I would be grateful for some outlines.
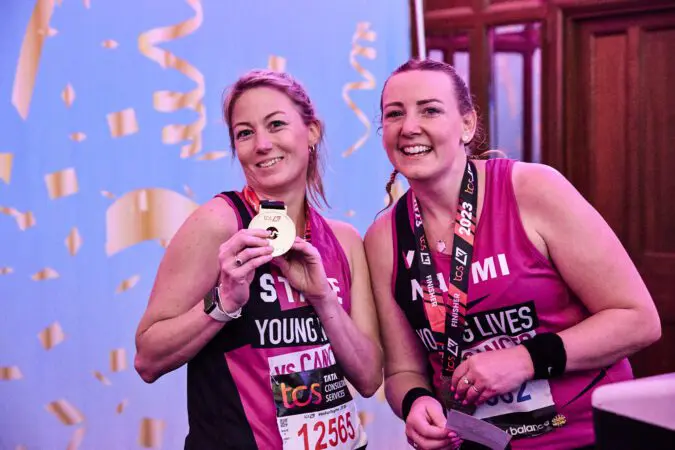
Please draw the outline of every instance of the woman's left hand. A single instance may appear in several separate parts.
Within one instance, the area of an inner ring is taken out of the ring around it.
[[[455,370],[452,379],[452,386],[457,400],[470,404],[480,405],[494,396],[514,391],[525,382],[533,377],[534,371],[529,353],[525,347],[519,345],[511,348],[477,353],[464,360]]]
[[[317,301],[322,301],[332,293],[332,288],[328,281],[325,271],[320,253],[312,244],[297,236],[291,248],[287,254],[275,258],[271,261],[277,265],[292,287],[301,292],[307,300],[315,306]]]

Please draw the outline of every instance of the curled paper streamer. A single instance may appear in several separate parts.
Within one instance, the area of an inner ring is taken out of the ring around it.
[[[227,157],[231,154],[230,153],[229,151],[213,151],[204,154],[197,157],[197,160],[202,161],[210,161],[219,159]]]
[[[74,431],[70,441],[68,445],[67,450],[77,450],[80,446],[84,438],[85,431],[85,427],[80,427]]]
[[[5,275],[10,274],[14,272],[13,268],[9,267],[0,267],[0,275]]]
[[[59,323],[57,321],[39,333],[38,337],[42,345],[46,350],[50,350],[60,343],[65,339],[65,335]]]
[[[45,175],[45,180],[47,187],[49,196],[52,200],[74,194],[78,192],[78,185],[76,173],[74,168],[68,168],[54,173]]]
[[[156,188],[139,190],[128,193],[116,200],[108,209],[106,215],[106,250],[108,255],[112,255],[131,246],[147,240],[171,239],[175,233],[185,220],[199,206],[194,201],[176,192],[165,189]]]
[[[84,421],[84,417],[82,413],[65,399],[61,399],[50,403],[46,407],[47,411],[53,414],[65,425],[72,425],[80,423]]]
[[[75,256],[79,250],[82,244],[82,239],[77,228],[73,227],[65,240],[65,244],[71,256]]]
[[[154,105],[156,110],[162,112],[172,112],[185,108],[193,109],[198,115],[198,120],[188,125],[177,124],[167,125],[162,132],[162,141],[166,144],[175,144],[182,141],[192,141],[181,147],[181,158],[188,158],[200,152],[202,147],[202,133],[206,123],[206,115],[203,100],[205,89],[204,75],[186,61],[163,49],[159,48],[157,44],[180,38],[188,35],[200,28],[203,18],[201,0],[185,0],[195,10],[195,16],[183,22],[176,25],[152,29],[140,35],[138,44],[140,52],[145,56],[156,62],[163,68],[171,68],[178,71],[196,83],[196,89],[186,93],[169,91],[158,91],[154,93]]]
[[[21,117],[26,120],[29,114],[29,110],[34,88],[37,73],[39,66],[42,50],[46,36],[44,32],[40,35],[39,30],[47,30],[53,12],[54,0],[37,0],[36,2],[24,36],[16,69],[12,93],[12,103]]]
[[[82,132],[76,132],[69,135],[70,139],[76,142],[81,142],[85,140],[87,135]]]
[[[285,72],[286,64],[286,59],[280,56],[270,55],[268,59],[268,69],[272,71],[279,72]]]
[[[69,83],[64,89],[61,94],[61,97],[67,107],[70,108],[72,105],[75,99],[75,92],[71,84]]]
[[[376,33],[370,30],[370,23],[366,22],[359,22],[357,26],[356,30],[352,38],[352,49],[350,53],[350,63],[354,68],[365,80],[345,84],[342,91],[342,97],[349,107],[355,114],[359,120],[366,127],[366,132],[350,147],[342,154],[343,158],[349,156],[364,144],[368,137],[370,132],[371,126],[367,116],[363,113],[349,96],[348,92],[352,90],[371,90],[375,88],[375,79],[373,75],[362,67],[356,59],[356,56],[362,56],[369,59],[375,59],[376,55],[376,50],[371,47],[363,47],[357,41],[364,40],[374,42],[376,38]]]
[[[364,427],[374,421],[374,414],[370,413],[371,412],[360,411],[358,414],[361,423]]]
[[[162,445],[162,439],[165,426],[165,422],[162,420],[146,418],[143,418],[140,425],[139,442],[140,445],[145,448],[160,448]]]
[[[118,294],[126,291],[132,288],[137,284],[140,279],[140,275],[135,275],[125,280],[117,287],[115,292]]]
[[[10,184],[11,176],[13,157],[13,153],[0,153],[0,179],[4,181],[6,184]]]
[[[125,409],[128,403],[128,399],[125,399],[117,405],[116,410],[117,414],[121,414]]]
[[[101,44],[103,48],[110,49],[116,49],[119,45],[117,41],[110,39],[106,39],[108,40],[104,40]]]
[[[20,370],[17,366],[12,366],[8,367],[0,367],[0,379],[5,381],[9,381],[18,380],[24,377],[23,376]]]
[[[112,372],[119,372],[127,369],[128,368],[127,364],[126,351],[125,349],[115,349],[110,352],[110,366]]]
[[[48,267],[32,275],[31,278],[35,281],[42,281],[50,279],[55,279],[59,277],[59,274],[55,270]]]
[[[94,371],[93,373],[96,378],[103,384],[107,386],[111,385],[111,383],[105,376],[105,375],[98,371]]]
[[[107,117],[109,127],[111,135],[114,138],[122,137],[136,133],[139,129],[134,108],[129,108],[121,111],[108,114]]]
[[[36,223],[33,213],[29,211],[25,213],[20,212],[14,208],[0,206],[0,213],[6,214],[14,217],[20,230],[24,231],[28,228],[33,227]]]

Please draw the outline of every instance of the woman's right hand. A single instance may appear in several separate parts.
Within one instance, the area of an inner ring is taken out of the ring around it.
[[[231,312],[236,311],[247,303],[249,299],[249,288],[255,274],[255,270],[260,266],[271,261],[273,249],[268,240],[270,232],[258,229],[241,229],[219,247],[219,261],[220,269],[219,284],[221,307],[224,311]]]
[[[450,449],[457,449],[461,445],[462,440],[456,433],[445,428],[446,420],[442,407],[439,401],[429,396],[422,396],[415,400],[412,405],[406,421],[406,433],[409,442],[414,448],[423,450]]]

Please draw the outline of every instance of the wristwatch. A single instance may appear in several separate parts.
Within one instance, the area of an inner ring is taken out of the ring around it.
[[[208,292],[204,298],[204,312],[215,320],[224,323],[226,323],[241,316],[242,307],[230,313],[222,309],[220,300],[219,287],[217,284]]]

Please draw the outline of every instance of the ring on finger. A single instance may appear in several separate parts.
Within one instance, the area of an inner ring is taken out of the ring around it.
[[[468,385],[472,384],[468,378],[466,377],[464,377],[463,380],[464,383]]]
[[[237,266],[241,266],[243,263],[241,259],[240,259],[238,255],[235,255],[235,263]]]

